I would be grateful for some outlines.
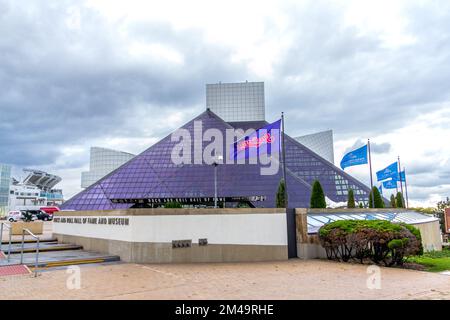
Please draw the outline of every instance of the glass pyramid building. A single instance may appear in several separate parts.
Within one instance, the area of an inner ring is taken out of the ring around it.
[[[210,205],[214,198],[214,166],[206,164],[173,164],[171,157],[172,150],[178,142],[172,142],[169,135],[120,167],[69,200],[62,205],[62,210],[103,210],[159,206],[163,202],[176,201],[191,205]],[[347,189],[354,189],[355,201],[367,203],[370,189],[286,134],[286,161],[289,207],[308,208],[313,180],[319,180],[327,197],[334,202],[347,202]],[[276,175],[260,175],[261,164],[245,164],[225,164],[217,166],[217,189],[219,204],[225,202],[227,207],[231,207],[243,201],[252,207],[275,207],[275,198],[279,182],[282,177],[282,169]],[[202,121],[203,132],[210,128],[218,129],[225,134],[225,129],[257,129],[267,124],[265,121],[228,123],[209,110],[207,110],[186,124],[182,128],[188,130],[194,137],[194,121]],[[211,142],[203,142],[203,149]]]

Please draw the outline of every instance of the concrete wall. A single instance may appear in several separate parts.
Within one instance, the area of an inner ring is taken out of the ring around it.
[[[326,253],[324,248],[320,244],[319,239],[317,234],[308,234],[307,215],[309,210],[304,208],[300,209],[296,209],[296,217],[297,239],[297,254],[300,259],[307,259],[326,258]]]
[[[442,251],[442,244],[441,231],[439,221],[435,221],[433,222],[424,223],[418,224],[414,224],[413,226],[419,229],[421,234],[424,251]]]
[[[141,263],[203,262],[259,261],[282,260],[287,259],[287,236],[286,215],[284,210],[274,209],[132,209],[128,210],[60,212],[54,217],[54,233],[60,242],[71,243],[82,245],[84,249],[119,255],[123,261]],[[182,248],[172,248],[173,240],[192,240],[192,247]],[[108,219],[120,219],[120,224],[110,224]],[[208,244],[204,246],[199,245],[199,239],[207,239]]]

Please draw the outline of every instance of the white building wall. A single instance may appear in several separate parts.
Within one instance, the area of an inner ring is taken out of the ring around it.
[[[90,151],[90,170],[86,172],[81,172],[81,187],[86,188],[96,182],[128,161],[135,157],[135,155],[128,153],[120,151],[109,149],[97,147],[92,147]]]
[[[286,213],[272,214],[252,214],[170,215],[138,216],[117,216],[113,218],[120,218],[129,219],[129,225],[117,225],[89,224],[87,219],[98,218],[102,216],[84,216],[68,217],[61,216],[57,218],[76,218],[87,223],[61,223],[59,219],[55,219],[53,226],[54,233],[64,235],[92,238],[133,242],[169,243],[173,240],[184,240],[191,239],[196,244],[199,239],[206,238],[210,244],[270,245],[287,245]]]
[[[296,140],[320,156],[333,164],[334,164],[334,153],[333,134],[332,130],[325,131],[298,137],[294,138]]]
[[[206,107],[223,119],[223,120],[228,122],[247,121],[265,121],[265,107],[264,82],[245,82],[243,83],[229,83],[207,84],[206,87]]]

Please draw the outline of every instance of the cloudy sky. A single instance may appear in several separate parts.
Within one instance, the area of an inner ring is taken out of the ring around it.
[[[13,164],[17,174],[24,167],[40,168],[60,175],[64,179],[60,185],[68,198],[80,190],[80,172],[88,169],[90,146],[110,147],[133,153],[139,153],[205,109],[205,84],[218,82],[265,81],[267,120],[275,120],[283,110],[286,114],[287,132],[294,136],[330,129],[335,132],[335,156],[337,164],[346,151],[371,139],[374,151],[372,156],[375,171],[393,162],[400,156],[408,174],[410,199],[413,205],[432,205],[450,194],[450,1],[379,1],[188,1],[34,0],[26,1],[0,0],[0,162]],[[345,169],[364,182],[368,182],[367,165]]]

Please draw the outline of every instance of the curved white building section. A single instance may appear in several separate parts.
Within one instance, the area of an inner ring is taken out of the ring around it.
[[[136,155],[120,151],[105,148],[97,147],[91,147],[90,152],[90,170],[86,172],[81,172],[81,187],[86,188],[99,180],[111,172],[130,160]]]

